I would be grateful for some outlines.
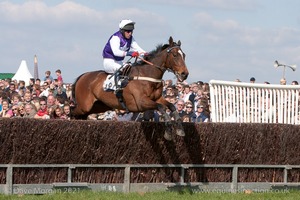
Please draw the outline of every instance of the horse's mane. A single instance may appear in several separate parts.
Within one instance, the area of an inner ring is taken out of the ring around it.
[[[159,44],[155,47],[157,48],[151,51],[145,56],[144,57],[145,60],[149,61],[153,59],[155,56],[156,58],[156,55],[165,49],[169,47],[169,44]],[[143,60],[139,60],[138,62],[132,64],[135,65],[141,65],[146,64]]]

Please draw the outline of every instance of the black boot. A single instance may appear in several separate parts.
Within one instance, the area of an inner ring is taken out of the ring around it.
[[[121,72],[119,71],[115,73],[115,78],[114,76],[115,80],[115,84],[116,88],[115,93],[116,95],[121,89],[122,91],[121,84],[119,84],[120,76]]]

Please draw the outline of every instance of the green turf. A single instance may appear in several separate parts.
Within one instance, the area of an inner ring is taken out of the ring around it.
[[[300,199],[300,191],[292,190],[287,190],[283,191],[276,191],[272,192],[260,193],[252,192],[248,194],[244,193],[191,193],[187,191],[179,192],[168,192],[136,193],[132,193],[124,194],[126,193],[106,192],[94,192],[88,191],[68,193],[52,193],[44,195],[0,195],[0,200],[84,200],[117,200],[122,199],[127,200],[141,200],[139,199],[148,200],[203,200],[210,200],[219,199],[230,200],[232,199],[237,200],[241,199],[242,200],[247,199],[260,200],[258,199],[264,200],[268,199],[272,200],[276,199],[280,200],[285,199]]]

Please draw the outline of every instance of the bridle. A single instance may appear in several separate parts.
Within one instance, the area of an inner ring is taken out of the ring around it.
[[[164,73],[166,71],[174,73],[174,72],[171,68],[167,67],[164,67],[167,65],[165,61],[165,64],[164,62],[162,66],[156,65],[153,63],[144,59],[143,57],[139,57],[141,60],[150,65],[154,66],[160,70]],[[181,49],[179,45],[174,45],[176,46],[170,47],[167,49],[167,54],[166,61],[168,60],[169,54],[173,49],[178,48],[180,51]]]
[[[150,65],[154,66],[159,69],[162,73],[166,73],[164,72],[167,71],[171,72],[175,74],[174,70],[170,69],[172,68],[166,67],[167,65],[166,63],[168,59],[169,54],[173,49],[178,48],[180,51],[181,49],[179,45],[174,45],[176,46],[169,47],[167,50],[167,55],[166,60],[161,66],[157,65],[156,65],[153,63],[144,59],[143,57],[139,57],[141,60]],[[162,81],[162,79],[157,79],[149,77],[147,77],[135,76],[130,79],[135,80],[144,80],[152,82],[161,83]]]

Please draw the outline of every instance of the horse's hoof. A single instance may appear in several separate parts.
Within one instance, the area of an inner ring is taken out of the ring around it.
[[[177,135],[183,137],[185,136],[185,134],[184,130],[180,129],[177,129],[176,132]]]
[[[171,141],[173,138],[171,133],[167,131],[165,131],[164,138],[169,141]]]

